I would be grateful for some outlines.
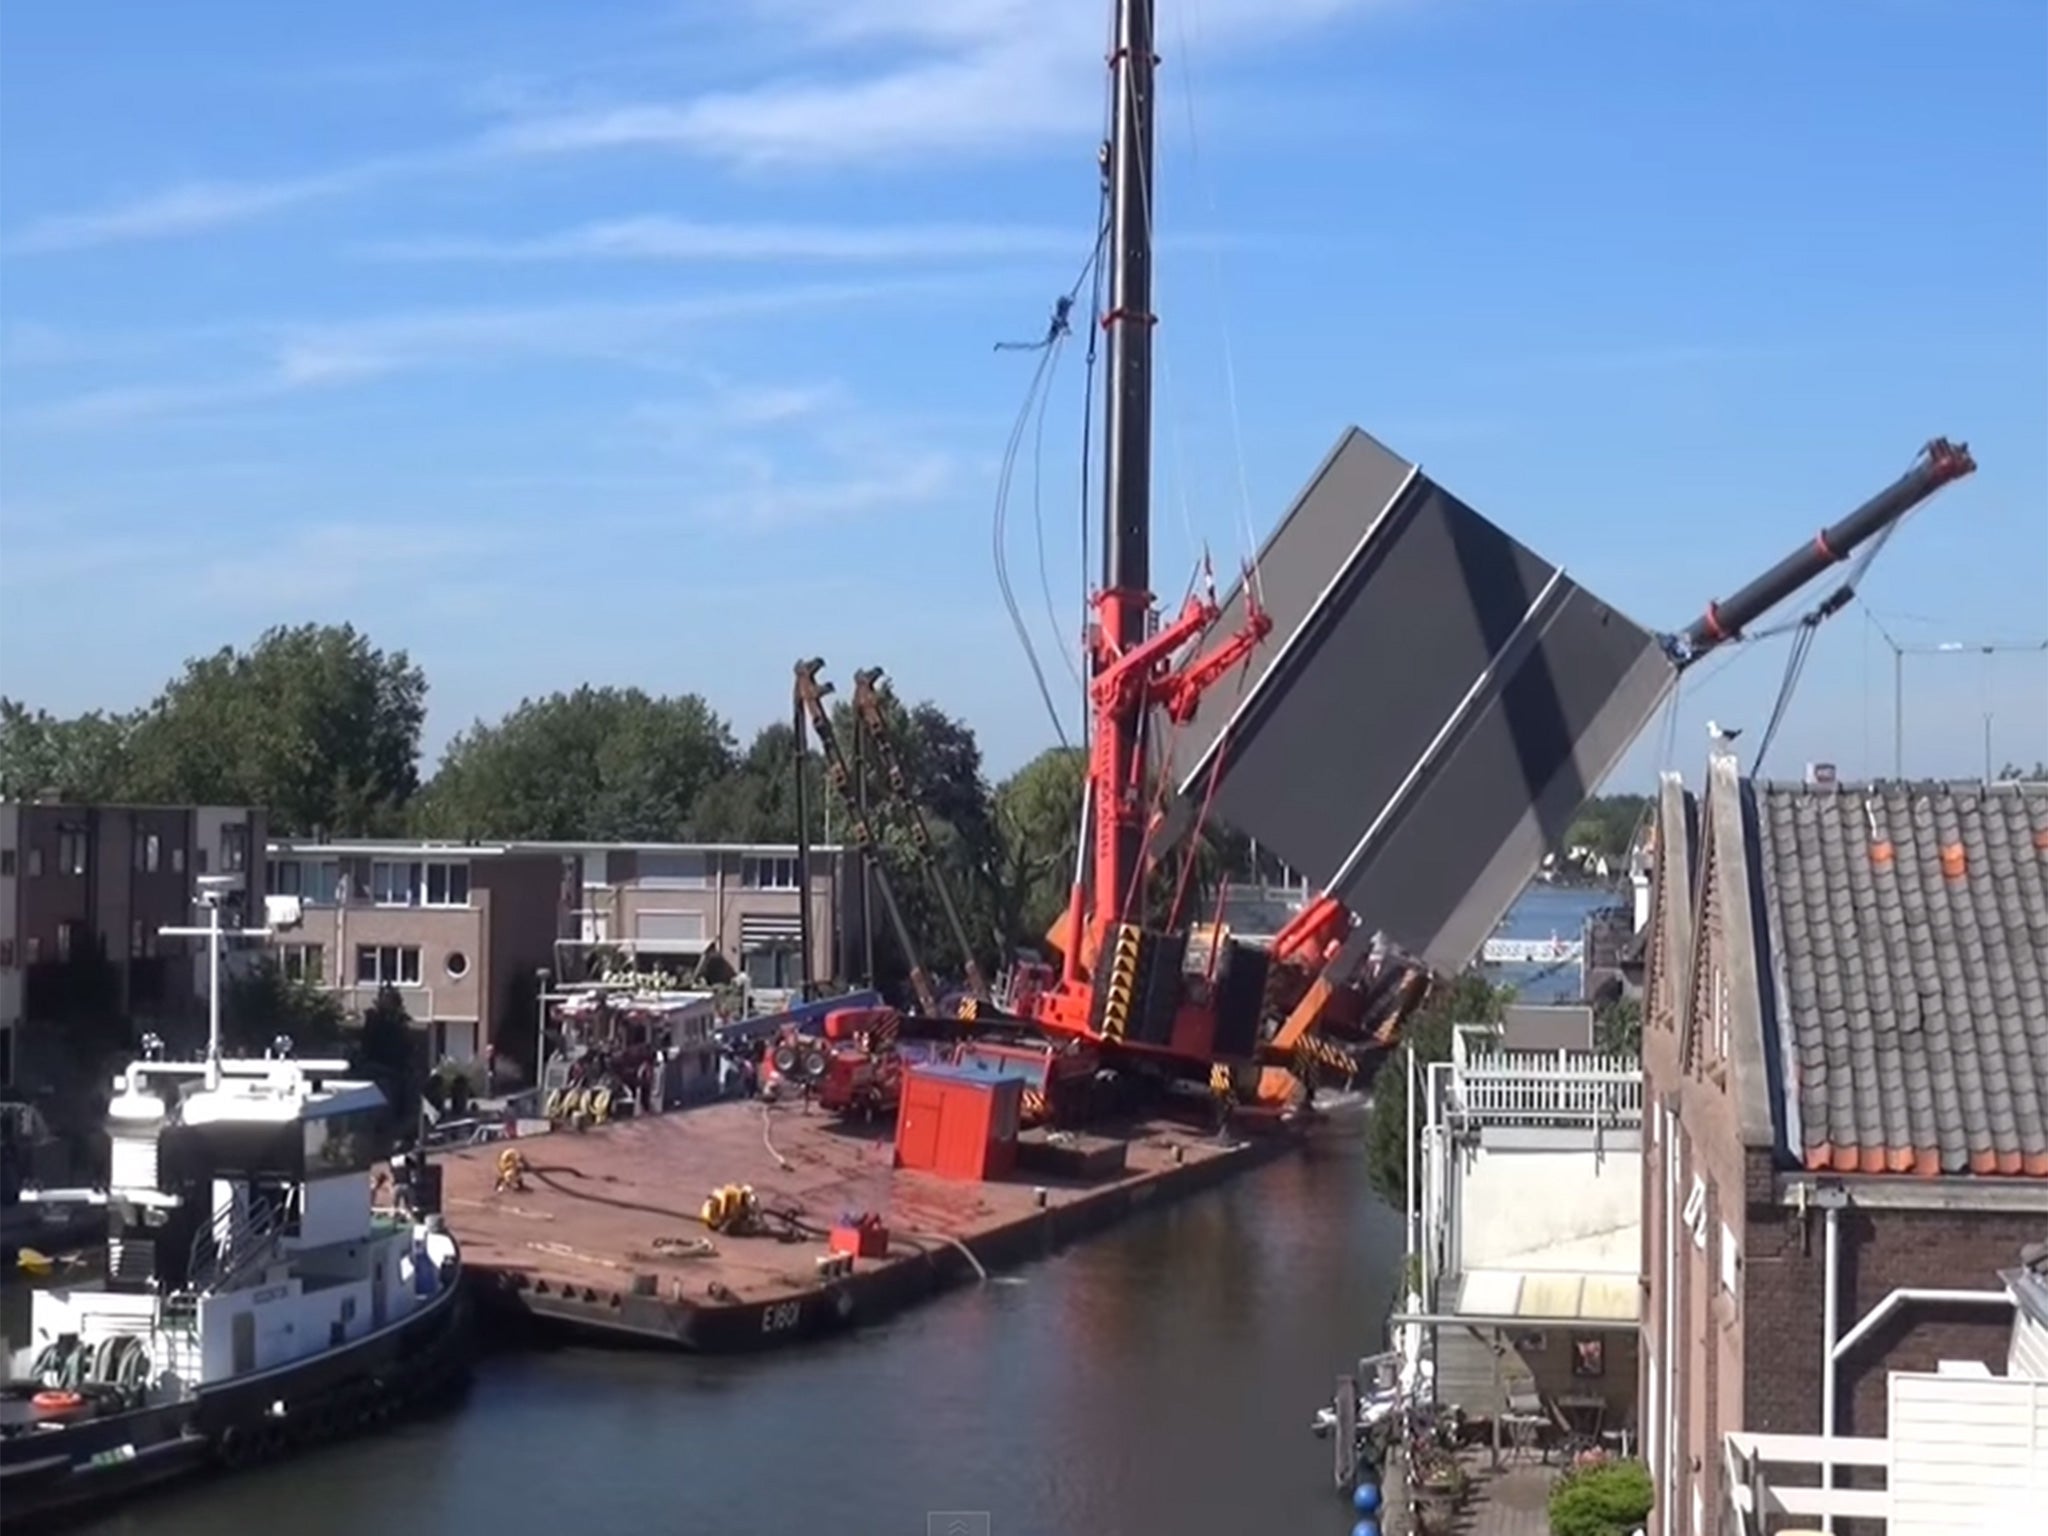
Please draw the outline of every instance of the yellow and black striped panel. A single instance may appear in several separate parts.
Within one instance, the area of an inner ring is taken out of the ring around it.
[[[1098,1026],[1102,1038],[1121,1041],[1127,1037],[1137,999],[1139,975],[1143,960],[1146,935],[1137,925],[1125,924],[1116,928],[1107,964],[1101,970],[1101,995]]]

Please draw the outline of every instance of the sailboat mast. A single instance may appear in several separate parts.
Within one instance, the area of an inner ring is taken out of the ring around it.
[[[1101,318],[1109,339],[1105,399],[1104,573],[1098,613],[1103,644],[1095,654],[1098,674],[1116,654],[1130,651],[1147,639],[1151,603],[1149,561],[1152,433],[1152,232],[1154,219],[1155,11],[1153,0],[1118,0],[1115,48],[1109,62],[1114,75],[1110,178],[1111,207],[1109,311]],[[1139,873],[1145,776],[1145,710],[1142,701],[1133,707],[1106,707],[1096,722],[1092,769],[1095,836],[1093,893],[1097,912],[1114,921]]]

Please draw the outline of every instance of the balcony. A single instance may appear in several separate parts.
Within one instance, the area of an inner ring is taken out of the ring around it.
[[[1930,1373],[1893,1372],[1889,1377],[1888,1438],[1732,1433],[1724,1438],[1726,1478],[1736,1536],[1760,1536],[1796,1525],[1812,1527],[1847,1519],[1881,1523],[1885,1536],[2005,1536],[2039,1526],[2041,1504],[2048,1499],[2048,1380],[1993,1376],[1980,1368],[1953,1367]],[[1840,1479],[1858,1486],[1836,1487],[1827,1469],[1851,1469]]]
[[[1491,1044],[1491,1033],[1467,1026],[1458,1030],[1446,1081],[1441,1084],[1444,1121],[1457,1130],[1477,1130],[1492,1127],[1641,1130],[1644,1084],[1639,1060],[1632,1056],[1573,1050],[1535,1052],[1501,1050]]]

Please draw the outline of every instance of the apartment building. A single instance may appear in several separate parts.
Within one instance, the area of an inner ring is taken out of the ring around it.
[[[1723,1528],[1739,1494],[1727,1472],[1738,1437],[1794,1435],[1846,1448],[1824,1480],[1858,1489],[1872,1469],[1849,1461],[1848,1440],[1886,1437],[1896,1376],[2003,1368],[2014,1322],[2006,1293],[1957,1288],[1960,1277],[1989,1275],[2041,1234],[2048,1193],[2048,944],[2040,893],[2048,886],[2048,785],[1778,785],[1748,781],[1723,754],[1697,801],[1672,777],[1660,787],[1645,988],[1642,1391],[1646,1452],[1659,1493],[1654,1536],[1697,1536]]]
[[[161,928],[193,925],[197,876],[226,873],[246,878],[240,910],[260,915],[263,892],[261,861],[251,855],[264,845],[264,813],[248,808],[86,805],[0,800],[0,1083],[13,1080],[26,1028],[92,1015],[147,1019],[188,1017],[204,1006],[208,973],[203,945],[161,936]]]
[[[812,974],[819,979],[833,976],[858,924],[858,899],[845,900],[842,850],[836,845],[814,846],[806,870],[792,845],[676,844],[611,844],[564,848],[578,863],[581,890],[575,948],[585,953],[597,947],[609,947],[647,963],[692,964],[709,950],[721,954],[759,992],[777,994],[800,983],[802,914],[809,905]]]
[[[349,1016],[360,1019],[386,984],[398,991],[416,1025],[425,1032],[431,1060],[471,1061],[495,1040],[512,1058],[530,1055],[538,971],[554,966],[556,941],[573,936],[576,869],[560,851],[526,846],[380,840],[339,842],[284,840],[268,844],[266,882],[272,895],[299,897],[303,917],[296,928],[274,933],[268,944],[286,975],[336,992]]]

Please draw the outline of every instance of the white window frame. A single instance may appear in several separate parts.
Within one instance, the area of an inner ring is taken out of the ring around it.
[[[137,871],[147,873],[156,873],[161,866],[162,843],[161,835],[154,831],[143,830],[136,832],[134,840],[134,866]]]
[[[1721,1287],[1732,1298],[1739,1294],[1740,1251],[1735,1235],[1727,1223],[1722,1222],[1720,1228],[1719,1274]]]
[[[422,883],[421,862],[416,860],[376,860],[371,863],[368,889],[372,905],[386,907],[410,907],[417,905]]]
[[[742,861],[741,884],[744,889],[764,891],[796,893],[802,889],[798,859],[793,855],[746,855]],[[786,884],[780,880],[786,873]]]
[[[244,823],[226,823],[221,826],[221,869],[223,873],[240,872],[247,868],[249,849],[249,827]]]
[[[324,965],[324,945],[319,943],[291,943],[277,946],[276,957],[280,972],[289,980],[313,986],[323,985],[326,979]]]
[[[86,832],[78,829],[60,829],[57,844],[57,872],[61,875],[76,877],[86,873],[89,856]]]
[[[452,861],[425,861],[417,887],[419,905],[440,909],[469,907],[472,883],[471,866],[467,860]],[[441,889],[439,897],[435,893],[437,879]]]
[[[421,951],[418,945],[359,944],[356,949],[355,982],[356,987],[380,987],[388,985],[400,989],[415,989],[422,986]],[[371,974],[365,975],[365,957],[374,957],[368,968]],[[387,958],[391,960],[392,973],[386,975],[385,964]]]

